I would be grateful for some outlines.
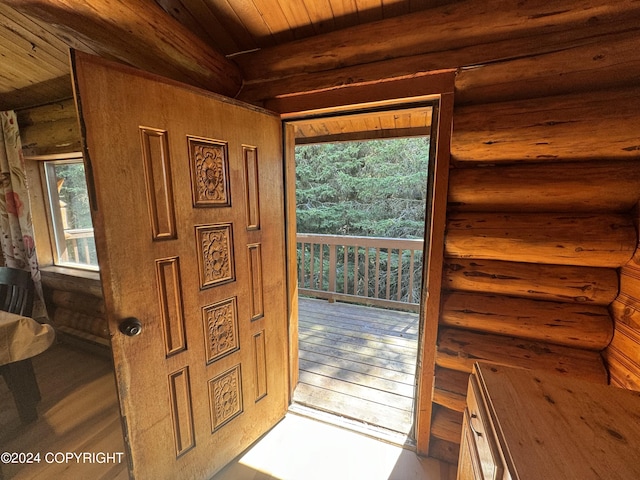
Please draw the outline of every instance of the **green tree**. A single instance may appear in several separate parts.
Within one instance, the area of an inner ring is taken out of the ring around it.
[[[296,151],[296,169],[297,227],[299,232],[408,238],[419,238],[423,236],[429,154],[429,137],[297,146]]]
[[[59,187],[59,199],[67,205],[67,219],[70,229],[92,228],[92,223],[90,211],[84,167],[83,163],[69,163],[55,165],[55,173],[59,182],[62,182]]]

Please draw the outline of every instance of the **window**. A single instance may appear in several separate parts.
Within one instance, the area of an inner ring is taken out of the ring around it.
[[[81,156],[66,159],[44,162],[44,168],[49,211],[52,227],[51,236],[54,252],[54,260],[56,265],[97,270],[98,266],[94,237],[83,162]]]

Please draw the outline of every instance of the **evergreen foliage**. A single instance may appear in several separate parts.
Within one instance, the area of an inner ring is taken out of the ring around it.
[[[427,190],[427,178],[430,145],[428,136],[388,140],[296,146],[296,175],[297,231],[301,233],[397,238],[423,238]],[[420,297],[420,282],[422,266],[422,252],[417,252],[412,263],[409,250],[383,249],[378,253],[380,263],[376,268],[375,253],[365,251],[365,247],[349,247],[337,246],[336,251],[336,292],[372,298],[400,298],[402,302],[417,303]],[[304,247],[304,255],[298,246],[298,269],[302,268],[311,276],[301,278],[300,287],[329,291],[329,247],[316,244],[312,251],[310,244]],[[409,288],[409,277],[414,279],[413,288]],[[409,268],[413,262],[413,273]]]
[[[296,147],[296,179],[297,225],[298,232],[402,238],[423,238],[427,183],[426,178],[429,159],[429,137],[417,137],[389,140],[309,145]]]
[[[92,228],[92,223],[90,211],[84,167],[82,162],[68,163],[56,164],[55,169],[55,173],[58,181],[62,181],[59,191],[59,198],[67,207],[67,220],[69,227],[73,229],[88,228]]]

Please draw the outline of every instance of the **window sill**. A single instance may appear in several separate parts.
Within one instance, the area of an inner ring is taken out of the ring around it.
[[[43,286],[56,290],[64,290],[96,296],[102,298],[102,289],[100,277],[100,272],[80,269],[56,266],[48,266],[40,268]]]

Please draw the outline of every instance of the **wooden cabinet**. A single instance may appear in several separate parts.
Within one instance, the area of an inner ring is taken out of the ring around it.
[[[464,456],[464,461],[460,460],[460,465],[464,465],[468,472],[473,472],[473,474],[466,473],[462,478],[468,478],[490,480],[499,480],[503,479],[504,465],[492,429],[492,425],[479,390],[477,376],[471,375],[469,381],[467,400],[467,405],[464,412],[463,429],[461,444],[461,457]]]
[[[470,378],[462,433],[458,472],[458,479],[503,480],[544,480],[633,479],[640,479],[640,393],[566,378],[547,373],[485,364],[476,364]]]

